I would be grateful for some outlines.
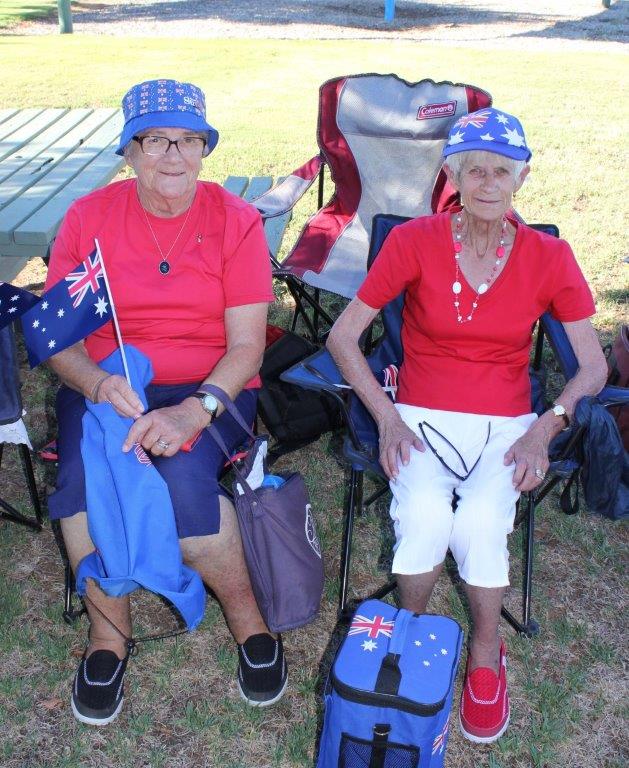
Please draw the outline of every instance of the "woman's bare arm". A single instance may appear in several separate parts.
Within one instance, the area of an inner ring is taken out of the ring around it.
[[[418,450],[424,450],[423,442],[405,425],[391,401],[373,375],[359,346],[359,338],[375,317],[378,311],[367,305],[358,298],[354,298],[337,320],[328,337],[327,346],[345,379],[360,398],[376,422],[379,434],[380,463],[388,478],[394,480],[398,473],[398,461],[408,465],[411,445]]]
[[[585,396],[597,394],[605,384],[607,373],[607,365],[595,331],[589,319],[562,323],[575,353],[579,367],[574,377],[569,380],[555,402],[565,407],[569,419],[573,414],[577,401]],[[563,420],[554,415],[553,411],[547,411],[534,422],[526,433],[510,447],[504,457],[505,465],[516,463],[513,479],[514,485],[520,491],[530,491],[541,483],[541,479],[535,475],[536,468],[546,473],[549,465],[548,451],[551,440],[564,428]]]

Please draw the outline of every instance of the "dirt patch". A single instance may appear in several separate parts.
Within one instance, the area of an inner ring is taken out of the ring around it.
[[[299,0],[292,2],[265,0],[136,0],[125,3],[84,0],[73,4],[74,33],[127,36],[216,38],[245,37],[288,39],[341,39],[354,38],[419,40],[436,44],[528,48],[619,47],[628,41],[629,3],[625,0],[615,0],[607,10],[599,0],[530,0],[526,4],[493,0],[459,0],[455,2],[421,2],[417,0],[398,0],[394,22],[384,22],[383,0]],[[13,30],[13,34],[51,34],[57,31],[56,18],[22,24]]]

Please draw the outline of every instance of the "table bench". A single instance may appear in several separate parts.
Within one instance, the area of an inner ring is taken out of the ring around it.
[[[0,281],[11,281],[23,267],[29,258],[45,255],[69,206],[74,200],[107,183],[123,168],[125,160],[114,153],[122,127],[122,110],[110,108],[86,109],[32,109],[0,109]],[[224,185],[229,191],[249,201],[272,186],[273,177],[229,176]],[[266,221],[265,230],[271,256],[277,255],[290,214]]]
[[[19,110],[8,109],[0,110],[0,280],[10,281],[31,257],[44,256],[69,205],[77,198],[110,181],[124,165],[124,159],[114,153],[122,127],[122,110],[112,108],[58,109],[31,108]]]
[[[223,184],[226,189],[247,201],[250,201],[270,189],[274,182],[273,178],[268,176],[260,177],[229,176]],[[276,258],[287,226],[291,218],[291,211],[282,215],[268,219],[264,223],[265,234],[271,257]],[[283,181],[282,176],[275,181]]]

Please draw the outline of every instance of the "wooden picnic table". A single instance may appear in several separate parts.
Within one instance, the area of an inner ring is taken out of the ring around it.
[[[58,109],[31,108],[0,110],[0,280],[11,281],[30,257],[44,256],[69,205],[77,198],[110,181],[124,165],[124,159],[114,153],[122,127],[122,110],[112,108]]]
[[[122,110],[110,108],[86,109],[33,109],[0,109],[0,281],[10,282],[21,270],[29,258],[45,255],[70,204],[76,199],[109,182],[124,165],[124,159],[114,153],[122,127]],[[248,201],[272,187],[273,177],[229,176],[223,186]],[[265,230],[271,256],[277,255],[290,214],[266,221]]]

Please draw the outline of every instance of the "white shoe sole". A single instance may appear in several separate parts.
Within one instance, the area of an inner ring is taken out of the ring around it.
[[[97,726],[104,726],[112,722],[117,717],[121,710],[124,702],[124,695],[115,711],[107,718],[92,718],[79,712],[75,704],[73,695],[71,698],[71,706],[73,714],[77,720],[85,724]]]
[[[286,690],[288,682],[288,674],[280,691],[274,698],[264,701],[260,701],[248,698],[243,691],[239,680],[237,680],[238,690],[240,697],[248,704],[253,707],[264,707],[272,705],[281,699]]]
[[[459,712],[459,727],[462,734],[465,738],[475,743],[484,744],[492,743],[501,737],[507,729],[510,719],[510,712],[507,717],[506,721],[501,729],[497,734],[487,737],[483,737],[475,735],[466,731],[462,723]]]

